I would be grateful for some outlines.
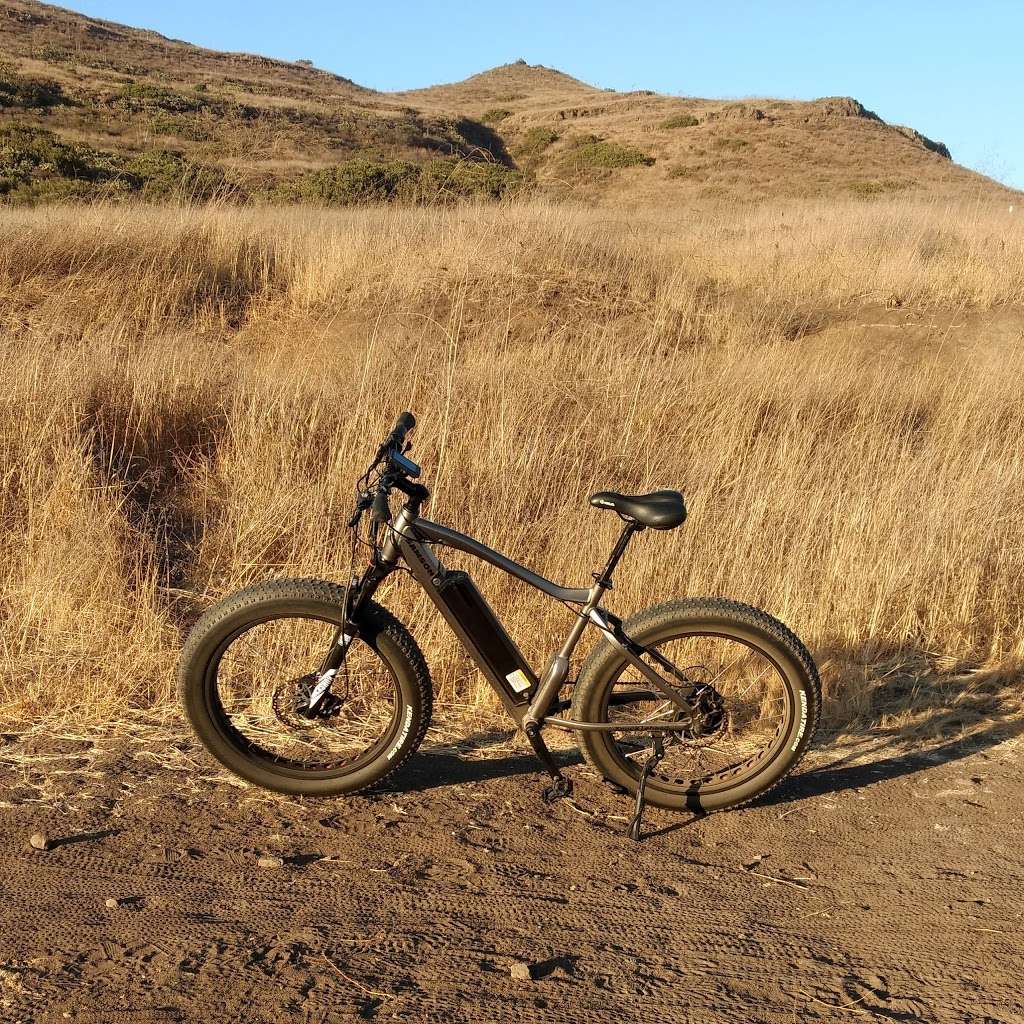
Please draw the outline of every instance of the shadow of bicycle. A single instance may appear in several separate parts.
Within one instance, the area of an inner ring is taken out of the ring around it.
[[[505,752],[491,756],[480,756],[480,752],[496,747],[507,747],[515,732],[508,729],[477,732],[456,744],[430,746],[425,744],[416,755],[390,780],[386,788],[395,791],[423,791],[433,789],[528,775],[543,776],[543,768],[532,752]],[[582,757],[576,748],[552,751],[556,761],[562,768],[582,764]]]
[[[838,759],[795,775],[754,804],[765,806],[822,796],[853,789],[862,789],[881,782],[911,775],[931,768],[963,759],[1021,735],[1024,731],[1024,720],[997,722],[966,737],[954,739],[923,749],[890,753],[895,736],[884,736],[872,747],[865,750],[863,744]]]
[[[844,755],[828,762],[796,773],[764,797],[754,801],[751,806],[768,806],[824,796],[852,789],[862,789],[878,783],[910,775],[962,759],[1024,734],[1024,719],[998,719],[965,737],[959,737],[918,749],[893,751],[894,746],[906,743],[898,731],[871,730]],[[513,735],[508,729],[475,734],[457,746],[425,748],[396,775],[387,789],[393,791],[420,791],[521,776],[543,776],[543,769],[534,755],[528,752],[503,753],[492,757],[478,755],[490,747],[506,746]],[[556,761],[564,768],[583,764],[582,756],[576,747],[554,751]]]

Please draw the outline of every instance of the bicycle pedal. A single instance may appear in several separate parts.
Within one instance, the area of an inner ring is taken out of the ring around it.
[[[555,780],[548,786],[542,790],[542,798],[546,804],[551,804],[563,798],[570,796],[573,791],[573,784],[571,779],[562,777]]]

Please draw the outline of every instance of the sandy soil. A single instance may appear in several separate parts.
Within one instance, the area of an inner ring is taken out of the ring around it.
[[[648,838],[638,846],[622,835],[628,804],[565,752],[578,788],[575,803],[542,804],[534,761],[500,736],[480,737],[474,746],[427,748],[388,790],[348,801],[297,803],[233,785],[178,729],[134,731],[117,739],[5,736],[0,744],[0,1016],[4,1022],[323,1022],[356,1019],[492,1022],[894,1020],[1024,1022],[1024,873],[1020,725],[906,753],[872,737],[829,749],[759,806],[700,820],[651,812]],[[32,849],[29,836],[42,831],[53,843],[48,852]],[[281,867],[259,867],[260,855],[283,858]]]

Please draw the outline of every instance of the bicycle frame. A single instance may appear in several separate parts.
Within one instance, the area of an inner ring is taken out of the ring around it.
[[[351,614],[355,620],[359,607],[402,561],[455,632],[473,661],[499,696],[508,713],[538,747],[540,729],[546,726],[567,730],[631,732],[681,732],[690,728],[690,721],[629,723],[583,722],[556,717],[553,712],[568,705],[558,701],[558,693],[567,680],[570,660],[588,623],[624,652],[625,657],[649,682],[656,692],[637,690],[615,695],[615,704],[628,704],[662,697],[690,713],[694,707],[699,688],[657,651],[647,650],[627,637],[618,618],[600,606],[601,599],[612,584],[611,575],[633,534],[645,528],[629,520],[602,572],[594,574],[594,584],[587,589],[561,586],[469,536],[418,515],[414,502],[405,505],[389,528],[379,556],[355,586]],[[515,701],[508,692],[508,683],[497,675],[478,649],[476,639],[463,627],[446,598],[442,584],[451,575],[431,548],[432,544],[453,548],[481,559],[554,599],[580,608],[567,637],[529,688],[534,691],[528,701]],[[674,678],[672,683],[641,659],[646,654]]]

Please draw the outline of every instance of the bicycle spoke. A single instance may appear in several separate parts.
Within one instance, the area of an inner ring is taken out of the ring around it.
[[[307,719],[298,711],[304,700],[299,683],[315,677],[338,629],[334,624],[299,617],[260,624],[233,640],[218,664],[218,695],[230,727],[250,746],[272,759],[312,770],[334,768],[359,760],[380,744],[391,728],[398,696],[391,678],[372,649],[357,643],[350,649],[344,679],[336,679],[335,687],[341,701],[336,714],[326,719]]]
[[[739,641],[719,636],[693,636],[659,641],[657,652],[674,665],[688,665],[685,674],[700,692],[710,693],[722,706],[718,723],[712,725],[706,735],[688,733],[663,734],[666,754],[655,774],[678,785],[713,784],[716,779],[734,779],[759,762],[776,742],[785,718],[787,695],[783,681],[776,667],[763,655]],[[633,703],[629,707],[608,705],[609,721],[633,721],[656,728],[659,722],[675,719],[679,710],[671,701],[660,699]],[[642,762],[651,749],[649,740],[630,739],[624,734],[613,734],[621,755],[634,765]],[[619,678],[614,685],[618,688],[646,685],[644,681]],[[695,722],[702,721],[698,703]]]

